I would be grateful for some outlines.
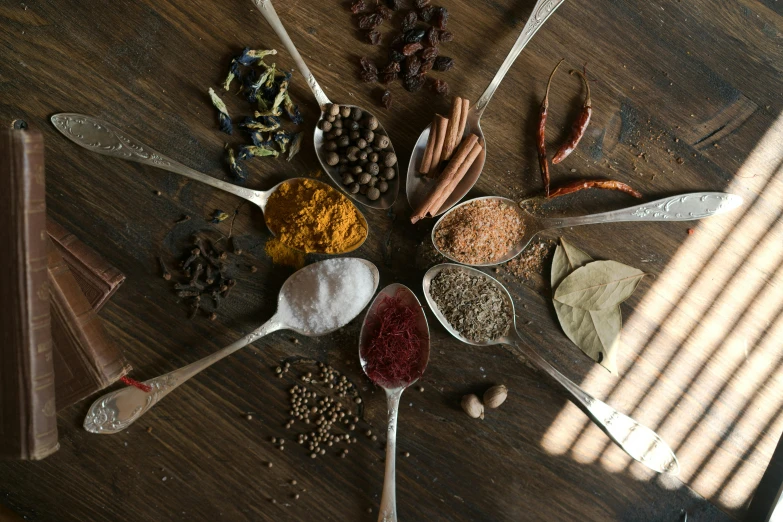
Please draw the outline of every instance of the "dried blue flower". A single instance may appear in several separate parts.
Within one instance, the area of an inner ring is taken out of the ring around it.
[[[263,147],[272,148],[275,144],[274,140],[270,137],[265,137],[263,133],[259,132],[252,132],[251,135],[251,139],[254,145],[259,147]]]
[[[303,136],[303,132],[299,132],[295,134],[291,140],[290,147],[288,153],[287,161],[291,161],[292,158],[299,152],[301,145]]]
[[[211,223],[216,224],[221,222],[225,220],[231,216],[227,213],[221,210],[215,210],[212,215]]]
[[[300,112],[298,105],[295,104],[290,97],[289,92],[286,92],[284,98],[283,103],[283,107],[285,112],[287,116],[294,124],[298,125],[303,122],[303,118]]]
[[[271,110],[274,113],[282,113],[281,107],[288,89],[289,83],[289,79],[284,79],[278,86],[278,91],[275,97]]]
[[[234,148],[226,148],[227,154],[227,161],[229,165],[230,170],[233,176],[240,180],[245,180],[247,177],[247,172],[244,166],[238,160],[233,149]]]
[[[277,51],[273,49],[271,50],[250,50],[247,46],[241,55],[234,60],[236,60],[243,65],[249,66],[258,61],[262,61],[265,56],[270,55],[276,55]]]
[[[254,132],[270,132],[278,130],[280,126],[279,118],[261,116],[260,118],[256,119],[248,117],[239,125],[243,130]]]
[[[233,127],[232,126],[232,122],[224,103],[218,96],[210,86],[209,93],[213,104],[220,112],[219,116],[220,130],[228,134],[232,134]]]
[[[269,156],[278,157],[280,152],[269,147],[251,145],[253,146],[244,146],[240,147],[239,152],[239,158],[245,160],[254,157],[260,157]]]
[[[241,71],[239,69],[239,64],[236,60],[232,60],[230,69],[226,79],[224,82],[223,87],[225,91],[228,91],[232,82],[234,78],[238,78],[241,83],[242,79]]]
[[[285,132],[284,130],[279,130],[272,135],[273,140],[278,144],[282,153],[285,153],[288,144],[294,136],[293,134]]]

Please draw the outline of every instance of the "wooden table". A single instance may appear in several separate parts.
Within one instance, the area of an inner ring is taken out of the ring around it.
[[[515,296],[521,333],[554,365],[593,394],[656,430],[676,449],[683,470],[679,480],[658,476],[633,462],[535,372],[498,347],[476,349],[450,338],[430,314],[433,354],[420,391],[403,395],[399,441],[397,489],[401,520],[677,520],[686,509],[689,521],[741,519],[783,429],[783,375],[781,371],[783,220],[783,126],[781,88],[783,6],[774,1],[567,1],[523,51],[485,113],[483,124],[490,156],[473,193],[525,198],[541,193],[534,142],[537,110],[550,69],[563,56],[569,69],[586,63],[593,82],[594,121],[575,155],[553,169],[554,184],[578,176],[611,177],[634,184],[649,199],[686,191],[725,190],[745,197],[746,205],[731,215],[697,223],[625,224],[564,230],[561,235],[597,258],[618,260],[651,273],[624,307],[623,345],[617,379],[581,354],[558,329],[547,286],[549,262],[527,279],[499,270]],[[129,279],[100,314],[111,336],[122,347],[142,380],[195,361],[253,329],[273,313],[278,289],[292,269],[272,265],[262,249],[269,236],[259,211],[233,197],[165,172],[89,153],[61,137],[47,121],[54,112],[81,112],[111,121],[162,152],[217,178],[230,179],[223,162],[223,141],[206,90],[222,83],[230,58],[246,46],[278,49],[277,64],[291,68],[294,63],[249,1],[125,2],[31,0],[0,5],[2,23],[1,121],[22,118],[43,130],[47,143],[47,203],[51,215],[122,270]],[[385,399],[361,374],[356,354],[359,319],[342,331],[317,340],[277,332],[220,363],[178,390],[122,434],[95,437],[80,428],[90,400],[64,410],[59,417],[61,450],[41,463],[0,463],[0,502],[35,521],[157,520],[374,520],[383,479],[383,438],[373,443],[362,431],[385,431]],[[331,453],[314,461],[295,441],[300,425],[286,431],[288,379],[275,379],[274,367],[302,356],[329,363],[359,385],[365,405],[357,442],[344,460]],[[229,223],[210,225],[205,218],[214,210],[240,207],[233,231],[247,251],[241,263],[260,267],[256,274],[247,270],[216,322],[192,320],[159,274],[155,255],[179,253],[191,232],[208,228],[227,235]],[[381,88],[356,82],[358,56],[381,57],[383,51],[361,43],[343,2],[276,2],[279,15],[330,98],[377,108]],[[447,2],[455,40],[442,48],[458,65],[444,77],[454,93],[476,100],[499,65],[531,11],[533,0]],[[427,252],[431,222],[411,226],[404,191],[391,213],[366,211],[372,234],[357,254],[378,264],[384,284],[399,281],[420,292],[420,278],[432,259]],[[450,102],[426,92],[411,94],[394,84],[395,108],[378,110],[405,165],[417,136],[436,110],[445,114]],[[260,158],[251,164],[248,186],[266,188],[289,176],[317,174],[318,165],[310,142],[292,162]],[[581,103],[579,79],[560,72],[551,94],[549,138],[553,151]],[[575,214],[619,208],[632,202],[623,194],[584,192],[543,207],[548,214]],[[508,402],[481,421],[469,419],[458,407],[463,393],[481,392],[495,382],[510,387]],[[318,113],[305,83],[296,75],[291,89],[304,111],[309,135]],[[239,97],[225,96],[234,113],[248,112]],[[286,436],[286,452],[277,450],[269,438]],[[192,220],[175,225],[184,213]]]

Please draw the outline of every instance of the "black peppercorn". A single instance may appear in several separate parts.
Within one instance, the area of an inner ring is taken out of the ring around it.
[[[362,129],[360,132],[360,137],[364,139],[369,143],[372,143],[375,135],[373,131],[368,129]]]
[[[334,135],[336,137],[342,136],[344,132],[344,129],[340,128],[336,128],[331,131]]]
[[[333,124],[327,120],[321,120],[319,123],[320,128],[325,132],[330,132],[328,131],[332,130]]]
[[[337,119],[336,116],[327,116],[326,121],[332,123]]]
[[[339,137],[337,141],[338,147],[346,147],[350,145],[350,140],[348,136],[344,135]]]
[[[377,163],[379,160],[379,154],[375,152],[368,154],[368,159],[370,162]]]
[[[340,107],[336,104],[331,103],[326,109],[326,114],[330,116],[336,116],[338,115],[340,111]]]
[[[340,158],[336,152],[328,152],[325,157],[326,163],[331,166],[336,166],[339,162]]]
[[[375,116],[371,115],[368,115],[365,120],[364,127],[370,130],[374,131],[378,128],[379,124],[378,120]]]
[[[357,131],[351,131],[349,134],[350,139],[353,141],[355,141],[359,139],[360,137],[360,131],[356,130]]]
[[[359,153],[359,148],[355,146],[351,146],[347,148],[345,157],[350,161],[355,161],[358,159],[357,156]]]
[[[376,132],[376,137],[374,141],[375,147],[382,150],[383,149],[387,148],[390,144],[390,139],[385,135],[377,135],[377,133]]]
[[[343,184],[346,185],[350,185],[350,184],[354,183],[355,179],[354,178],[351,174],[345,174],[342,179]]]
[[[352,174],[357,175],[361,174],[363,172],[363,168],[360,166],[354,166],[349,168],[351,169],[350,171]]]
[[[368,189],[366,194],[368,199],[372,200],[373,201],[377,200],[380,196],[380,192],[378,188],[372,187]]]
[[[391,152],[388,152],[384,157],[383,161],[385,166],[388,167],[393,167],[397,162],[397,158],[395,153]]]
[[[368,144],[367,141],[362,138],[357,138],[359,139],[355,140],[355,145],[360,149],[364,149],[366,148]]]
[[[368,155],[367,151],[363,150],[358,154],[358,158],[361,164],[363,165],[368,162],[367,155],[368,157]]]
[[[358,122],[362,117],[363,116],[363,112],[360,108],[356,107],[354,107],[351,112],[351,116],[353,120]]]
[[[372,162],[367,164],[364,168],[365,171],[374,176],[376,176],[380,173],[380,168],[378,164],[374,162]]]
[[[341,106],[339,112],[340,116],[344,118],[346,118],[350,116],[351,112],[351,107],[347,106]]]
[[[351,194],[355,194],[359,192],[360,188],[360,186],[358,183],[354,183],[348,187],[348,189]]]
[[[360,128],[360,124],[357,122],[359,121],[352,121],[346,125],[352,131],[358,131]]]
[[[392,180],[396,176],[396,172],[394,168],[390,167],[388,167],[383,169],[382,176],[385,180]]]
[[[387,192],[389,187],[387,182],[382,180],[381,180],[376,185],[380,192],[383,193]]]
[[[372,178],[372,177],[369,173],[363,172],[365,173],[360,174],[358,178],[358,181],[360,185],[366,185]]]
[[[333,128],[338,129],[344,128],[343,127],[343,121],[340,119],[335,119],[335,120],[332,124]]]

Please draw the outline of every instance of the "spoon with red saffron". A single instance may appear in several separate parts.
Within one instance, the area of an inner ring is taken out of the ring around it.
[[[360,335],[359,356],[363,370],[373,383],[384,389],[387,399],[388,419],[385,476],[378,522],[397,522],[395,477],[396,473],[396,436],[399,404],[402,392],[421,377],[428,363],[430,348],[428,324],[420,302],[410,289],[403,285],[394,283],[381,290],[367,311]]]

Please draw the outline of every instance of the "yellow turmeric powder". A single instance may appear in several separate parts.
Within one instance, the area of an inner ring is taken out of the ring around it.
[[[282,243],[277,237],[267,240],[265,247],[265,251],[272,260],[274,264],[290,266],[299,269],[303,267],[305,260],[305,254],[302,252],[289,247]]]
[[[266,224],[282,243],[292,248],[308,253],[342,253],[352,249],[363,241],[367,235],[367,224],[354,205],[344,196],[334,189],[319,181],[304,179],[283,183],[269,198],[265,211]]]

